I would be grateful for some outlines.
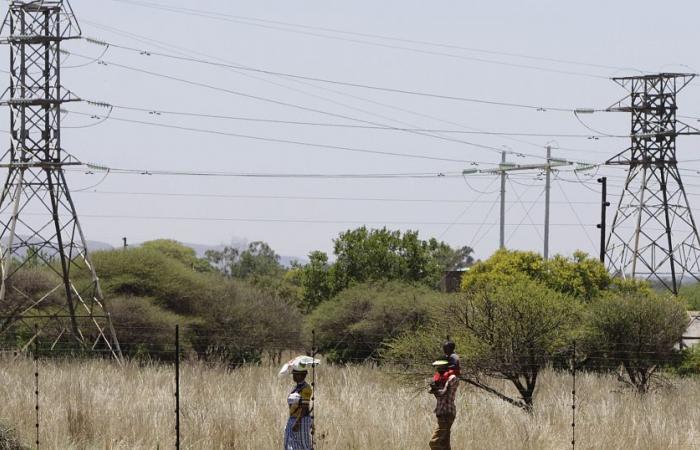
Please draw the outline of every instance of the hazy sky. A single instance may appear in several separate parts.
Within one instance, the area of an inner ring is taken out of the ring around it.
[[[138,6],[137,1],[75,0],[71,1],[85,36],[142,49],[197,57],[274,71],[362,84],[511,103],[564,108],[605,108],[626,95],[624,90],[606,78],[648,71],[696,71],[700,66],[693,44],[700,38],[697,17],[700,7],[690,2],[633,0],[572,2],[554,1],[427,2],[402,0],[296,1],[159,0],[162,5],[199,9],[200,13],[185,14]],[[83,98],[136,108],[287,121],[362,125],[362,121],[403,128],[580,135],[584,137],[504,136],[449,133],[419,134],[401,131],[269,123],[213,118],[198,118],[114,109],[113,119],[89,128],[96,120],[75,113],[102,115],[106,110],[83,104],[67,105],[63,134],[64,148],[82,160],[111,167],[156,170],[303,174],[454,173],[499,162],[502,146],[513,152],[545,156],[544,146],[554,139],[554,157],[598,163],[628,147],[627,139],[586,139],[591,133],[570,112],[544,111],[367,90],[174,60],[110,48],[99,65],[73,55],[64,60],[63,85]],[[419,230],[423,238],[437,236],[455,246],[472,244],[478,257],[486,257],[498,246],[498,180],[492,176],[367,179],[293,179],[109,174],[101,183],[103,173],[70,172],[69,181],[87,238],[120,245],[122,235],[135,242],[164,237],[202,244],[219,244],[241,239],[267,241],[281,254],[303,256],[313,249],[330,250],[338,232],[361,225]],[[551,252],[569,253],[577,249],[597,253],[598,189],[595,172],[580,173],[581,185],[572,172],[560,173],[552,187]],[[532,172],[513,176],[508,183],[507,240],[510,248],[542,250],[543,182]],[[455,161],[431,160],[307,146],[144,125],[115,119],[125,119],[282,140],[292,140],[339,147],[442,158]],[[590,128],[616,135],[628,133],[629,117],[625,114],[599,113],[582,117]],[[698,82],[692,83],[679,98],[680,114],[700,115]],[[255,21],[259,19],[451,45],[437,46]],[[697,138],[679,139],[679,160],[699,159]],[[71,52],[99,57],[104,48],[78,40],[64,45]],[[692,204],[700,204],[700,182],[695,172],[684,172]],[[623,170],[605,168],[613,194],[621,190]],[[512,56],[505,53],[582,62],[588,66]],[[509,155],[510,162],[541,163],[542,159]],[[201,84],[196,85],[146,74],[145,70]],[[167,50],[123,33],[160,41]],[[1,68],[8,68],[8,50],[4,48]],[[680,165],[689,169],[700,168],[699,162]],[[481,148],[456,139],[493,148]],[[8,124],[7,110],[0,119]]]

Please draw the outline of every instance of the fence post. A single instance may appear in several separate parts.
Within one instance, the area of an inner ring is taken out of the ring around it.
[[[576,342],[574,339],[573,345],[572,368],[572,421],[571,425],[572,429],[572,439],[571,443],[572,447],[572,450],[575,450],[575,430],[576,422],[575,424],[576,414],[576,373],[577,359],[576,346]]]
[[[315,421],[316,413],[316,406],[315,402],[316,392],[315,362],[316,356],[316,345],[315,330],[312,330],[312,349],[311,353],[312,359],[312,384],[311,382],[312,390],[311,405],[312,405],[310,414],[311,424],[311,448],[314,449],[316,448],[315,443],[315,437],[316,425]]]
[[[179,325],[175,325],[175,405],[176,423],[175,427],[176,435],[176,450],[180,450],[180,366],[180,352],[179,329]]]
[[[35,442],[37,450],[39,449],[40,441],[40,423],[39,400],[39,328],[38,324],[35,324],[35,340],[34,359],[35,371],[34,376],[35,380],[35,419],[36,437]]]

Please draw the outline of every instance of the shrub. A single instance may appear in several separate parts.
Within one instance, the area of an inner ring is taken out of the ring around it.
[[[265,352],[278,363],[282,351],[288,349],[297,349],[301,345],[300,334],[301,316],[296,306],[281,298],[241,282],[227,282],[225,294],[220,301],[212,304],[210,309],[200,316],[201,320],[191,325],[188,332],[188,338],[192,344],[193,348],[202,359],[223,361],[233,366],[248,362],[259,362]]]
[[[160,251],[147,248],[131,248],[133,249],[97,252],[93,254],[93,262],[102,281],[102,286],[106,293],[125,296],[151,297],[156,303],[180,314],[197,314],[208,309],[211,303],[221,296],[221,283],[218,276],[214,274],[197,273],[179,261],[168,256]]]
[[[584,339],[584,349],[597,365],[618,366],[623,369],[620,373],[620,380],[634,387],[640,393],[646,393],[658,368],[670,362],[674,355],[674,347],[680,340],[687,326],[688,318],[683,302],[675,298],[663,296],[650,292],[608,294],[593,302],[589,310]]]
[[[609,288],[613,282],[602,263],[582,252],[576,252],[569,258],[558,255],[547,261],[540,255],[534,252],[499,250],[488,259],[477,263],[464,275],[462,282],[462,288],[465,292],[482,290],[490,286],[507,283],[515,277],[524,277],[542,284],[555,291],[584,300],[590,300],[596,297]]]
[[[174,240],[168,239],[159,239],[145,242],[141,244],[141,248],[157,251],[167,256],[180,262],[187,267],[198,272],[210,272],[216,270],[206,259],[197,257],[195,250]]]
[[[696,345],[692,347],[684,349],[680,354],[679,362],[674,369],[674,372],[682,376],[700,375],[700,345]]]
[[[688,310],[695,311],[700,311],[700,283],[696,283],[685,285],[681,287],[680,294],[686,301],[687,303]]]
[[[419,286],[395,281],[391,282],[363,284],[348,288],[329,301],[323,303],[309,316],[305,325],[306,337],[314,329],[316,333],[316,344],[320,352],[331,361],[340,362],[356,361],[376,357],[385,342],[398,336],[403,333],[416,330],[428,321],[431,312],[444,296],[424,286]]]
[[[407,333],[392,343],[386,355],[390,359],[405,366],[426,367],[432,358],[439,355],[439,344],[448,331],[456,343],[462,357],[462,374],[465,381],[527,411],[532,410],[539,373],[555,355],[567,350],[580,315],[580,306],[574,299],[554,291],[522,275],[510,279],[507,283],[482,284],[478,290],[473,290],[452,302],[442,316],[417,334]],[[515,387],[520,397],[516,398],[489,383],[488,379],[506,379]]]
[[[113,322],[123,355],[127,357],[145,357],[163,360],[172,360],[174,353],[174,332],[176,324],[186,325],[193,320],[178,315],[163,309],[155,304],[152,299],[136,297],[118,297],[110,299],[110,310]]]

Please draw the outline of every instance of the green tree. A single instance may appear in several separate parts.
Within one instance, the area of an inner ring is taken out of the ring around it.
[[[205,259],[208,261],[223,274],[230,277],[233,273],[233,269],[238,259],[240,253],[237,248],[230,246],[225,246],[221,251],[210,249],[205,252]]]
[[[407,231],[403,234],[399,231],[393,231],[386,228],[369,230],[365,226],[339,234],[341,235],[334,241],[334,252],[336,256],[334,279],[335,291],[338,292],[354,283],[382,280],[397,280],[420,283],[432,287],[437,286],[445,270],[470,263],[471,248],[465,247],[456,251],[446,244],[433,239],[426,241],[419,239],[417,231]]]
[[[239,255],[238,260],[232,265],[232,276],[240,278],[244,278],[255,275],[262,276],[280,276],[285,270],[279,262],[280,258],[266,242],[256,241],[249,244],[248,248]]]
[[[524,276],[532,280],[543,284],[553,290],[585,300],[591,300],[615,284],[602,263],[582,252],[575,252],[571,258],[557,255],[547,262],[541,255],[534,252],[499,250],[486,260],[475,264],[465,275],[462,280],[462,289],[466,291],[477,290],[486,285],[494,286],[516,276]]]
[[[309,263],[299,269],[300,279],[301,285],[303,289],[302,300],[302,310],[308,313],[324,301],[332,297],[335,293],[335,269],[333,265],[329,264],[327,254],[320,251],[315,251],[309,254]]]
[[[555,291],[522,275],[516,275],[506,282],[492,281],[493,285],[484,285],[455,300],[438,319],[418,333],[404,335],[391,344],[386,354],[389,359],[409,367],[424,364],[434,355],[445,335],[449,333],[456,343],[462,358],[462,377],[468,383],[528,412],[532,411],[539,374],[552,358],[567,350],[580,315],[580,305],[575,299]],[[488,380],[506,380],[516,389],[517,397]]]
[[[681,300],[668,296],[663,296],[650,292],[615,293],[603,296],[591,304],[588,315],[585,337],[585,349],[592,358],[599,358],[605,363],[622,367],[619,380],[634,387],[641,394],[647,392],[658,369],[671,361],[675,353],[674,347],[680,340],[688,324],[688,316]]]

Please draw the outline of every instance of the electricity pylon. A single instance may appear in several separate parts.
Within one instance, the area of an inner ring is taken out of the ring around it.
[[[700,134],[700,131],[677,120],[677,95],[696,75],[681,73],[661,73],[659,74],[614,78],[615,83],[630,91],[629,95],[607,110],[631,113],[631,147],[610,159],[607,164],[628,166],[628,172],[606,247],[607,258],[610,270],[618,276],[645,279],[659,283],[676,295],[684,279],[700,280],[700,239],[677,165],[676,150],[676,136]]]
[[[40,334],[55,350],[72,349],[107,351],[119,358],[120,348],[100,288],[96,273],[88,255],[86,243],[66,181],[64,168],[81,164],[61,148],[61,104],[80,100],[61,86],[61,44],[64,40],[79,38],[81,31],[68,1],[24,1],[12,0],[0,32],[4,37],[1,42],[10,46],[10,85],[0,103],[10,108],[11,145],[1,158],[9,172],[0,197],[0,265],[2,278],[0,288],[0,341],[24,351]]]

